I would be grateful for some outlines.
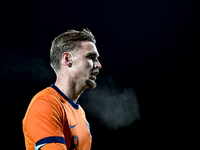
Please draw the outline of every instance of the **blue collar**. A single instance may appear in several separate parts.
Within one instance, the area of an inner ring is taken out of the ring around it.
[[[53,84],[50,86],[55,89],[68,103],[73,107],[76,109],[79,109],[79,103],[78,102],[76,103],[72,102],[63,92],[58,89],[58,87],[57,87]]]

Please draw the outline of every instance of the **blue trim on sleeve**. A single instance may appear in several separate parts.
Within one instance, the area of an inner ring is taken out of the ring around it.
[[[35,146],[35,150],[38,150],[43,146],[49,143],[59,143],[66,144],[64,138],[62,137],[53,136],[51,137],[47,137],[42,139],[37,142],[36,142]]]
[[[90,125],[86,118],[85,119],[89,133],[90,133],[90,137],[92,138],[91,132],[90,129]]]
[[[58,89],[58,87],[57,87],[53,84],[50,86],[55,89],[62,97],[66,99],[66,100],[70,105],[76,109],[79,109],[79,103],[78,102],[76,103],[72,102],[63,92]]]

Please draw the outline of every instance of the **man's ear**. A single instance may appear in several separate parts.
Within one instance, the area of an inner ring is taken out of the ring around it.
[[[72,61],[72,57],[70,53],[66,52],[64,52],[62,56],[62,60],[64,64],[65,64],[69,67],[71,67],[73,62]]]

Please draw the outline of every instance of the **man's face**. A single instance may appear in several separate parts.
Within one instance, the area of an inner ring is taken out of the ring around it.
[[[73,80],[85,89],[88,88],[95,88],[96,86],[96,81],[95,83],[96,78],[96,76],[99,72],[99,69],[102,67],[98,59],[99,55],[99,54],[96,47],[94,43],[85,41],[87,42],[81,42],[82,49],[79,50],[75,52],[72,56],[72,60],[73,64],[72,63],[73,75]]]

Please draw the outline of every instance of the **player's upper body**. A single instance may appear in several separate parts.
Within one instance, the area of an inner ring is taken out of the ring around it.
[[[85,117],[85,113],[79,104],[74,103],[70,100],[54,85],[45,89],[35,95],[30,104],[24,119],[23,122],[23,131],[25,136],[26,148],[29,150],[37,150],[47,144],[51,144],[46,146],[46,149],[50,150],[52,146],[52,143],[56,143],[60,145],[58,146],[63,146],[64,149],[69,148],[67,149],[72,149],[77,147],[77,149],[90,149],[91,145],[91,137],[90,132],[89,125]]]
[[[90,31],[85,29],[81,31],[70,30],[60,35],[53,40],[50,55],[50,59],[51,65],[55,72],[57,77],[55,85],[47,88],[35,95],[30,104],[23,120],[23,129],[25,140],[26,150],[33,150],[70,150],[74,149],[81,150],[89,150],[91,147],[91,136],[89,128],[89,124],[86,119],[84,111],[78,103],[78,99],[82,92],[87,88],[96,88],[96,76],[99,72],[99,70],[102,66],[98,60],[99,54],[96,47],[96,42],[94,37]]]

